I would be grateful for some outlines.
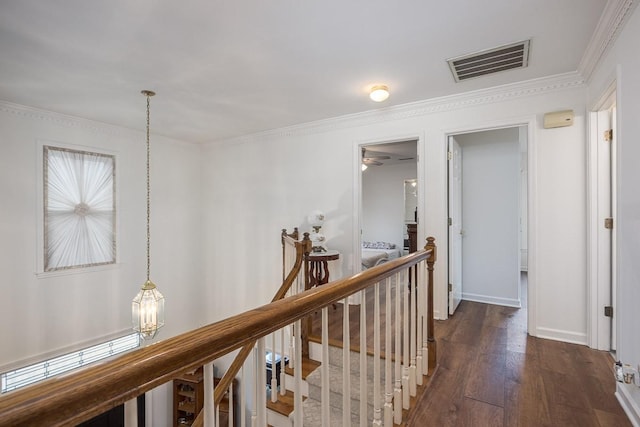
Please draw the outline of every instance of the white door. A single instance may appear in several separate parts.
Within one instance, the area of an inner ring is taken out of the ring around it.
[[[462,298],[462,234],[463,236],[462,224],[462,152],[460,147],[453,137],[449,137],[448,146],[448,191],[449,233],[449,315],[453,314],[458,306]]]
[[[597,225],[598,259],[597,263],[598,297],[598,336],[599,342],[597,347],[603,350],[616,350],[616,322],[611,320],[616,316],[615,304],[616,298],[615,265],[615,166],[615,104],[608,108],[597,113],[597,127],[598,131],[597,148],[597,198],[598,202]],[[606,314],[605,307],[611,307],[611,313]]]

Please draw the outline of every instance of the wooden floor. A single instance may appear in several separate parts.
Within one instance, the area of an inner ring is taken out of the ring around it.
[[[438,368],[409,416],[406,425],[419,427],[438,426],[510,427],[515,426],[557,427],[584,426],[617,427],[632,426],[614,396],[615,384],[612,373],[613,358],[606,352],[592,350],[585,346],[534,338],[527,335],[527,307],[520,309],[463,301],[453,317],[446,321],[436,321],[435,333],[438,344]],[[330,338],[341,339],[342,305],[331,314]],[[358,307],[352,305],[350,319],[358,319]],[[352,343],[357,344],[357,328],[353,328]],[[314,330],[319,331],[318,319],[314,319]],[[367,294],[367,306],[373,303]]]
[[[615,387],[612,371],[613,358],[606,352],[592,350],[585,346],[534,338],[526,334],[526,310],[463,301],[451,320],[436,322],[435,330],[438,343],[438,367],[426,391],[420,398],[407,423],[408,426],[480,426],[484,427],[539,426],[622,427],[631,425],[614,395]]]

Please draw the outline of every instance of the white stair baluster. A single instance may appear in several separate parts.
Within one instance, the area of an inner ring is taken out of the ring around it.
[[[234,419],[234,397],[233,382],[232,382],[229,387],[228,392],[228,425],[229,427],[233,427],[234,425],[233,421]]]
[[[251,427],[258,427],[257,407],[258,403],[258,382],[259,362],[258,351],[257,346],[254,346],[253,353],[253,390],[254,394],[253,399],[252,408]]]
[[[214,391],[214,374],[213,363],[206,363],[203,368],[204,382],[204,403],[203,407],[204,413],[204,427],[215,427]]]
[[[321,334],[322,344],[322,362],[320,367],[321,371],[321,415],[322,425],[328,425],[330,418],[330,392],[329,369],[329,348],[328,341],[329,343],[328,326],[328,306],[321,309],[322,317],[322,329]]]
[[[423,304],[423,316],[422,320],[423,326],[422,348],[423,348],[422,354],[423,358],[422,360],[423,366],[422,371],[423,375],[428,375],[429,371],[428,362],[428,338],[429,334],[428,327],[428,280],[427,275],[425,272],[424,277],[425,278],[421,281],[422,297],[421,299]],[[420,271],[426,272],[426,262],[422,262],[420,265]]]
[[[416,396],[417,392],[416,383],[416,348],[417,344],[416,327],[416,278],[415,274],[411,274],[412,269],[415,273],[415,266],[410,269],[410,275],[412,276],[411,285],[411,290],[410,294],[411,298],[410,305],[411,303],[410,312],[410,360],[409,383],[410,396]]]
[[[280,393],[283,397],[286,393],[286,383],[285,360],[285,331],[286,327],[284,327],[280,330],[281,334],[281,360],[280,383]]]
[[[348,298],[343,299],[343,390],[351,390],[350,361],[350,327],[349,304]],[[343,414],[342,421],[343,425],[351,425],[351,398],[350,393],[343,392]]]
[[[360,413],[360,427],[366,427],[368,423],[367,416],[367,404],[368,400],[367,393],[367,334],[366,311],[366,289],[361,291],[360,316],[360,403],[359,407]]]
[[[402,371],[402,391],[403,395],[402,399],[403,405],[403,409],[409,409],[410,405],[409,382],[409,315],[410,317],[409,308],[408,276],[409,272],[406,268],[403,273],[402,289],[403,297],[403,331],[402,360],[403,364]]]
[[[274,403],[278,401],[278,390],[277,385],[278,377],[277,379],[276,358],[276,341],[275,337],[277,332],[271,333],[271,380],[269,385],[271,390],[271,402]]]
[[[258,402],[257,406],[258,424],[261,426],[266,426],[266,405],[267,401],[266,392],[266,377],[265,356],[266,354],[265,337],[258,339],[258,364],[256,373],[258,380],[257,382],[258,386]]]
[[[391,310],[391,294],[392,290],[391,285],[391,278],[386,278],[385,295],[385,370],[385,376],[384,383],[385,387],[384,418],[384,427],[391,427],[393,423],[393,410],[392,401],[393,397],[392,376],[392,357],[391,334],[392,323]]]
[[[302,323],[300,319],[295,322],[295,348],[294,381],[294,426],[302,426],[303,418],[302,395],[302,348],[301,333]]]
[[[394,406],[394,424],[400,424],[402,420],[402,391],[401,376],[402,378],[401,361],[402,350],[401,341],[402,332],[401,325],[401,289],[403,286],[401,279],[402,275],[400,273],[396,273],[395,278],[395,316],[394,320],[395,334],[394,357],[394,376],[395,380],[394,384],[394,396],[393,400]]]
[[[423,326],[424,310],[423,297],[423,291],[420,285],[420,279],[424,276],[418,272],[421,271],[419,263],[415,268],[416,272],[416,286],[415,284],[417,311],[417,316],[416,320],[417,324],[416,335],[416,345],[417,349],[416,356],[416,385],[423,385],[423,361],[422,348]]]
[[[240,427],[246,427],[246,398],[245,394],[247,389],[245,381],[245,365],[243,364],[240,371],[240,387],[239,391],[240,401]]]
[[[374,286],[374,356],[373,363],[374,377],[373,390],[374,394],[373,403],[374,408],[373,421],[373,425],[378,426],[382,426],[381,407],[381,401],[380,396],[381,392],[380,387],[380,361],[381,357],[380,340],[380,297],[379,292],[380,286],[380,282],[377,282]]]

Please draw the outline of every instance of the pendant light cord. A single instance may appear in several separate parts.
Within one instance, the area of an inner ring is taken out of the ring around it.
[[[154,96],[154,93],[149,91],[143,91],[147,99],[147,111],[146,134],[146,188],[147,192],[146,205],[147,209],[146,224],[147,241],[146,239],[147,272],[147,282],[150,281],[150,96]]]

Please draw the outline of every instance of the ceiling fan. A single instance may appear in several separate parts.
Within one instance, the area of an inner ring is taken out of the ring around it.
[[[379,160],[384,160],[391,159],[390,155],[386,155],[383,153],[378,153],[371,151],[367,151],[366,148],[362,148],[362,164],[369,166],[379,166],[384,163]]]

